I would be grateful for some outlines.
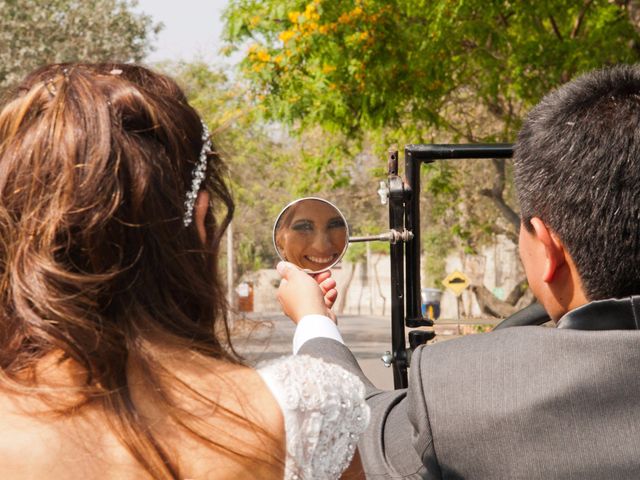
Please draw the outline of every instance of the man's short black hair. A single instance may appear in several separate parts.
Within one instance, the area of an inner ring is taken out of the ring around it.
[[[576,265],[585,293],[590,300],[627,296],[640,293],[640,66],[621,65],[611,68],[590,72],[548,94],[529,114],[519,135],[514,154],[516,184],[524,227],[531,229],[530,218],[538,216],[560,237]]]

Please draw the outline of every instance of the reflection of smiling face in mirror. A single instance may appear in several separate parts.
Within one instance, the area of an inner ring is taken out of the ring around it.
[[[284,212],[276,228],[276,245],[283,258],[307,270],[318,271],[328,268],[340,258],[347,244],[348,236],[346,224],[339,212],[330,204],[320,200],[310,199],[303,199]]]

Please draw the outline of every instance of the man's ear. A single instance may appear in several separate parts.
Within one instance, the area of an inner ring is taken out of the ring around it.
[[[560,240],[547,226],[539,217],[533,217],[530,221],[534,231],[534,237],[543,245],[545,252],[545,262],[542,280],[547,283],[551,283],[553,281],[558,269],[566,263],[565,252],[564,246]]]
[[[194,208],[194,222],[201,240],[204,246],[206,244],[207,236],[205,222],[206,216],[209,208],[210,194],[206,191],[202,190],[198,193]]]

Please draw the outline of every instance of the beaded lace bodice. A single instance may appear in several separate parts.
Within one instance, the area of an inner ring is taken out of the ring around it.
[[[304,355],[284,357],[258,365],[258,371],[280,405],[285,421],[287,455],[285,469],[285,480],[337,479],[350,463],[355,451],[357,440],[368,424],[369,418],[369,409],[364,400],[364,387],[358,377],[339,366],[325,362],[320,359]]]

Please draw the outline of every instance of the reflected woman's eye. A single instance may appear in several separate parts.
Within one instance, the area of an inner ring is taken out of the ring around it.
[[[302,220],[297,222],[296,222],[291,226],[292,230],[300,232],[309,232],[313,231],[314,227],[313,222],[311,222],[307,220]]]
[[[331,220],[327,223],[327,228],[346,228],[346,224],[342,218],[335,218]]]

